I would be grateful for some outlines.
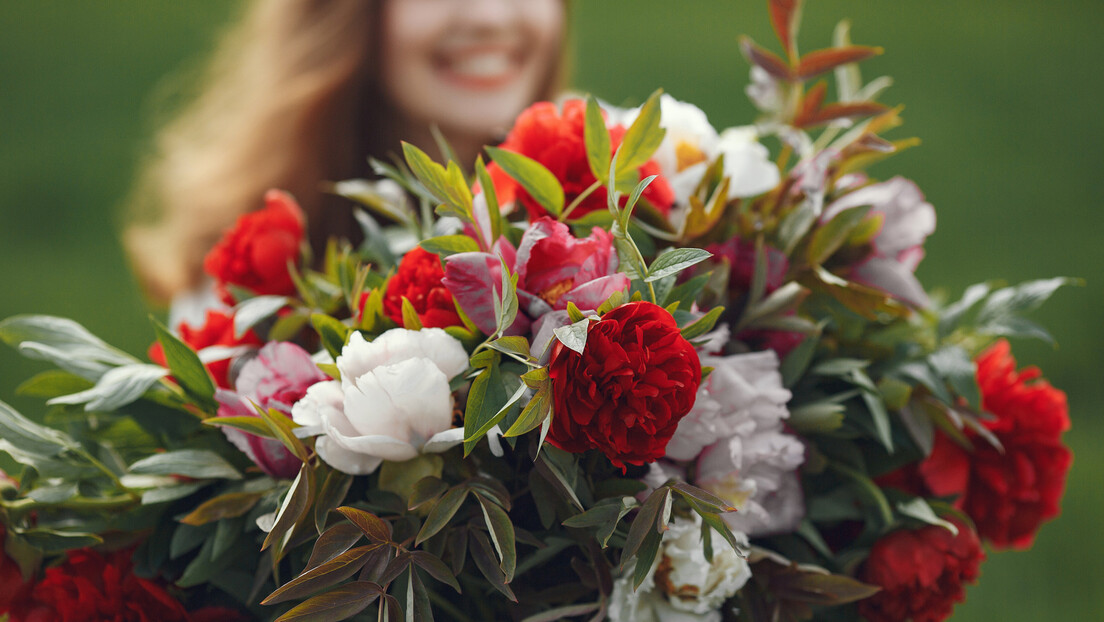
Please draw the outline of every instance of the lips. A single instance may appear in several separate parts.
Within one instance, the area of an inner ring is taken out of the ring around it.
[[[437,58],[436,66],[446,80],[465,88],[482,90],[498,88],[512,81],[520,72],[523,62],[522,54],[514,49],[495,46],[463,49],[441,54]]]

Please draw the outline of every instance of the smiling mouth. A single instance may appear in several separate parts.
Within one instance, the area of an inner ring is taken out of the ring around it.
[[[519,75],[523,62],[522,54],[497,47],[495,48],[476,48],[438,56],[436,66],[445,79],[464,88],[479,90],[489,90],[499,88],[513,81]]]

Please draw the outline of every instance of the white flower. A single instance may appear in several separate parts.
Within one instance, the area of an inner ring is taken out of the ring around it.
[[[340,471],[356,475],[372,473],[383,460],[404,461],[423,453],[444,451],[463,441],[463,428],[452,428],[452,399],[448,381],[467,368],[468,357],[459,341],[437,328],[414,331],[399,328],[390,330],[368,343],[360,333],[354,332],[336,362],[342,380],[314,384],[293,408],[293,420],[322,434],[316,442],[316,450],[324,461]]]
[[[746,560],[736,554],[718,533],[713,535],[713,562],[706,561],[701,540],[701,518],[695,514],[692,518],[674,517],[664,535],[660,550],[649,573],[635,592],[632,585],[635,565],[629,563],[621,577],[615,581],[609,611],[609,619],[618,622],[720,622],[722,617],[720,610],[726,600],[734,596],[752,575]],[[746,536],[736,533],[737,540],[743,546],[747,545]]]
[[[769,151],[758,142],[756,131],[752,127],[731,128],[719,134],[709,122],[704,112],[694,105],[664,94],[660,98],[661,118],[660,125],[667,131],[653,158],[671,186],[676,198],[676,205],[686,206],[692,193],[710,164],[721,154],[725,159],[724,172],[730,179],[728,197],[732,199],[756,196],[776,186],[780,179],[778,169],[769,159]],[[610,122],[630,125],[639,113],[639,109],[610,113]]]
[[[803,496],[795,471],[804,461],[804,447],[797,438],[783,431],[782,421],[789,416],[786,405],[792,394],[783,387],[776,353],[769,351],[720,357],[703,356],[702,366],[713,366],[714,370],[700,388],[694,407],[681,421],[667,448],[667,458],[680,461],[698,460],[694,484],[721,497],[737,508],[737,512],[724,514],[724,518],[733,529],[755,536],[792,530],[804,515]],[[652,479],[664,477],[657,473]]]

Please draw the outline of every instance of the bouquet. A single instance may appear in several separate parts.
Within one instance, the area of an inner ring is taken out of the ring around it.
[[[914,275],[936,215],[915,184],[899,176],[879,182],[864,171],[916,142],[882,137],[901,123],[898,110],[876,102],[889,79],[863,83],[857,64],[882,50],[850,43],[846,22],[837,27],[834,47],[800,55],[796,43],[799,2],[769,2],[782,56],[743,39],[739,46],[752,65],[748,94],[763,114],[753,125],[717,132],[700,109],[657,92],[636,110],[616,109],[590,97],[536,104],[522,113],[511,132],[467,173],[454,158],[442,165],[411,144],[392,162],[373,162],[379,179],[336,182],[333,191],[357,202],[364,243],[332,240],[323,257],[309,257],[303,216],[292,196],[271,190],[263,210],[242,217],[205,259],[220,302],[172,329],[155,320],[148,363],[103,343],[72,320],[25,315],[0,322],[0,339],[59,368],[28,379],[20,392],[47,399],[44,417],[27,418],[0,401],[0,448],[23,467],[0,480],[0,615],[9,620],[559,620],[943,620],[977,577],[984,549],[1027,549],[1043,521],[1056,517],[1071,455],[1060,439],[1069,424],[1065,396],[1031,368],[1019,370],[1006,338],[1051,338],[1024,316],[1071,279],[975,285],[954,300],[928,293]]]

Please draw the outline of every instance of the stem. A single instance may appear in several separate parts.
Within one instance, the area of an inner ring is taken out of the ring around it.
[[[564,222],[567,218],[578,206],[584,200],[595,191],[602,186],[601,180],[597,180],[576,197],[561,213],[558,219],[560,222]]]
[[[79,498],[53,503],[39,502],[29,498],[24,498],[12,501],[0,501],[0,506],[4,507],[13,514],[20,514],[42,508],[56,508],[82,511],[98,511],[124,509],[139,502],[138,498],[131,493],[123,495],[117,495],[113,497],[97,498]]]

